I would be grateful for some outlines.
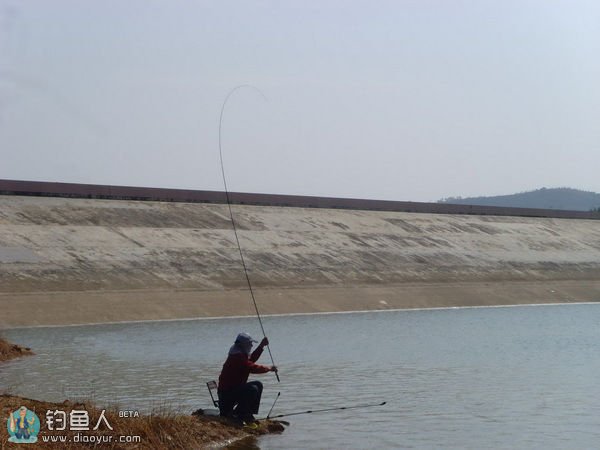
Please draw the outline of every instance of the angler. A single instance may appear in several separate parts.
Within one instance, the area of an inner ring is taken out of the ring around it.
[[[254,414],[258,414],[263,387],[260,381],[247,382],[250,373],[257,374],[271,372],[277,373],[277,366],[265,366],[256,363],[263,351],[265,346],[268,346],[268,340],[265,336],[256,349],[251,353],[253,344],[258,342],[246,333],[240,333],[231,347],[219,378],[218,391],[220,415],[236,419],[248,424],[255,422]]]
[[[235,222],[226,178],[222,147],[222,124],[226,104],[233,93],[242,88],[251,88],[257,91],[266,99],[260,90],[250,85],[240,85],[231,90],[223,102],[219,122],[219,154],[224,187],[230,219],[248,288],[262,332],[263,338],[256,350],[251,353],[252,345],[258,342],[245,333],[240,333],[230,350],[221,373],[217,390],[219,399],[218,404],[221,416],[232,417],[247,424],[255,424],[255,419],[253,415],[258,413],[263,388],[262,383],[255,381],[248,383],[247,380],[250,373],[257,373],[274,372],[279,384],[280,380],[268,342],[246,265]],[[264,366],[256,363],[266,346],[271,360],[272,366]],[[215,381],[207,383],[210,393]],[[269,415],[280,395],[280,391],[269,413]]]

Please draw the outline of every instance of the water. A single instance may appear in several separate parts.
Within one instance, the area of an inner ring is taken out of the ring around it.
[[[267,413],[278,391],[282,392],[273,414],[385,401],[387,406],[290,417],[292,424],[282,435],[268,436],[247,444],[251,448],[270,449],[381,448],[532,449],[597,448],[600,437],[600,388],[597,379],[600,372],[600,304],[525,307],[462,309],[276,317],[264,318],[276,363],[280,366],[281,385],[271,373],[255,376],[264,382],[263,413]],[[255,318],[248,318],[13,330],[5,333],[10,340],[33,348],[37,356],[7,363],[0,368],[0,385],[24,396],[53,400],[81,397],[91,398],[100,403],[116,403],[125,409],[147,410],[159,406],[188,411],[211,404],[204,382],[217,377],[228,347],[238,331],[245,330],[258,337],[261,331]],[[266,352],[260,361],[269,364]]]

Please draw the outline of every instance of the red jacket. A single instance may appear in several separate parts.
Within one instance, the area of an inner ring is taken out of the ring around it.
[[[263,351],[262,347],[257,347],[249,357],[241,351],[229,354],[223,366],[219,379],[218,390],[225,391],[245,384],[250,373],[265,373],[270,371],[270,367],[261,365],[255,363],[261,355]]]

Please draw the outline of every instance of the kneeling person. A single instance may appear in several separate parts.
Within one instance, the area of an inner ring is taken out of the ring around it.
[[[253,415],[258,413],[263,387],[261,382],[257,381],[247,382],[250,373],[264,373],[277,370],[276,366],[265,366],[256,363],[269,341],[265,336],[256,349],[251,353],[253,343],[259,342],[250,337],[247,333],[240,333],[230,350],[219,377],[218,391],[220,415],[227,417],[235,417],[245,422],[253,422],[255,419]]]

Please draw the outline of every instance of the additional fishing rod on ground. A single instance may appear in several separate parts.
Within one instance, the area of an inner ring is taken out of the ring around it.
[[[265,420],[290,416],[306,414],[335,411],[342,410],[373,407],[386,405],[384,404],[388,403],[385,401],[380,403],[374,404],[370,404],[351,406],[347,406],[330,408],[315,410],[310,410],[299,412],[289,413],[272,416],[268,416],[264,418],[258,420]]]
[[[271,413],[273,410],[276,403],[280,396],[280,392],[279,391],[275,399],[275,400],[272,405],[272,406],[269,411],[266,418],[268,419],[269,418]]]
[[[231,204],[226,178],[223,159],[222,148],[222,123],[225,107],[232,94],[239,89],[247,87],[256,90],[266,101],[266,98],[260,90],[254,86],[246,84],[237,86],[230,91],[226,97],[222,105],[219,122],[219,141],[218,139],[221,169],[228,208],[232,225],[244,272],[251,296],[263,335],[264,338],[266,335],[258,307],[256,301],[248,273],[238,235]],[[276,366],[269,346],[268,344],[267,349],[273,366]],[[278,373],[276,370],[275,374],[278,382],[280,382],[280,378]]]

